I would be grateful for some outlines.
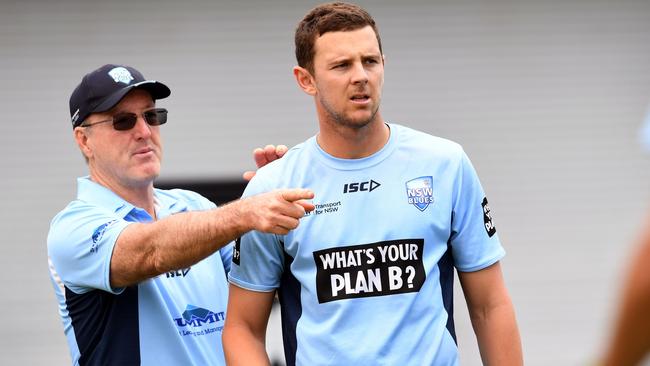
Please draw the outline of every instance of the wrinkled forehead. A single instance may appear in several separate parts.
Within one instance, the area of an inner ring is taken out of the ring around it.
[[[369,26],[349,31],[339,31],[327,32],[316,38],[314,45],[314,51],[315,59],[319,58],[329,59],[351,55],[381,56],[381,52],[379,46],[374,30]]]

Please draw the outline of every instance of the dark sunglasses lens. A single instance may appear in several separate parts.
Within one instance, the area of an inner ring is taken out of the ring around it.
[[[137,116],[132,113],[125,113],[123,114],[115,115],[113,118],[113,126],[115,130],[123,131],[128,130],[134,127],[137,121]]]
[[[144,112],[144,117],[148,124],[154,126],[162,125],[162,124],[166,123],[167,119],[167,110],[165,109],[160,108],[158,109],[151,110]]]

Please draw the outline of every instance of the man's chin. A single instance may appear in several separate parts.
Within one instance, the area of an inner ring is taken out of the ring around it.
[[[134,189],[146,188],[147,187],[153,184],[154,180],[158,177],[157,173],[156,175],[150,174],[152,175],[143,175],[133,176],[128,179],[128,181],[127,185]]]
[[[146,165],[139,167],[138,171],[134,175],[135,180],[145,183],[150,183],[159,176],[160,172],[160,164],[146,164]]]
[[[344,125],[354,129],[361,129],[366,127],[372,123],[376,118],[376,113],[365,113],[361,114],[357,114],[345,119]]]

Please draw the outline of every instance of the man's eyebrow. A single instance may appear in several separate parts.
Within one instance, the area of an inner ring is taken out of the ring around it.
[[[381,54],[380,53],[370,52],[368,53],[364,54],[363,53],[362,58],[381,58]]]
[[[333,64],[345,62],[348,62],[355,57],[345,56],[338,56],[326,61],[327,64]],[[374,52],[369,52],[361,55],[362,60],[363,59],[370,59],[368,58],[380,59],[382,54]]]
[[[327,64],[334,64],[346,62],[349,62],[351,58],[348,56],[338,56],[326,61]]]

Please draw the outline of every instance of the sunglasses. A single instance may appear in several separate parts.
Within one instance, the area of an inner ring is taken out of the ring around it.
[[[138,118],[138,114],[127,112],[115,114],[111,119],[96,122],[78,126],[81,127],[88,127],[103,123],[112,122],[114,130],[123,131],[132,129],[135,125]],[[167,122],[167,109],[163,108],[154,108],[143,112],[142,116],[149,126],[158,126]]]

